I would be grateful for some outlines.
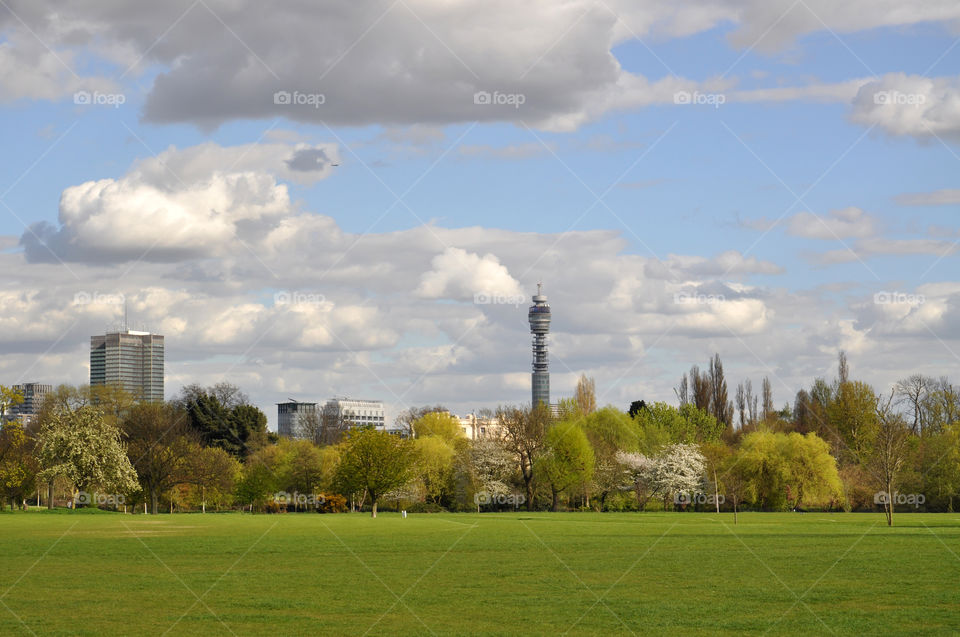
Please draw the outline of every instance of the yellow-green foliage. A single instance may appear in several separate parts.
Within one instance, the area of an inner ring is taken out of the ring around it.
[[[464,435],[458,421],[453,417],[447,413],[439,412],[431,412],[415,420],[413,424],[413,429],[415,437],[437,436],[446,440],[451,441]]]
[[[745,436],[737,455],[737,463],[747,483],[746,495],[759,507],[771,509],[799,508],[805,505],[827,505],[840,502],[842,498],[842,489],[835,459],[830,455],[827,443],[814,433],[804,435],[794,432],[787,434],[758,430]]]

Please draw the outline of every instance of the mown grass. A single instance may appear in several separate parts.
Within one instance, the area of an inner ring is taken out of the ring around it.
[[[55,516],[32,512],[0,515],[0,634],[78,635],[507,634],[546,635],[671,634],[957,634],[960,630],[960,514],[902,514],[890,530],[879,514],[743,514],[735,527],[730,514],[482,514],[382,515],[375,521],[364,515],[297,515],[191,514],[161,515],[85,514],[79,511]]]

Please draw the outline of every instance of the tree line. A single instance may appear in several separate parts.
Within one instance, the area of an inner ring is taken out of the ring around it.
[[[189,386],[167,403],[140,403],[117,387],[60,387],[48,396],[28,427],[11,421],[0,430],[0,490],[12,508],[35,496],[51,507],[58,502],[131,508],[153,512],[241,508],[250,511],[321,511],[368,510],[374,515],[385,506],[415,511],[556,510],[638,511],[645,510],[789,510],[884,511],[890,525],[898,504],[902,510],[952,511],[960,483],[960,394],[946,378],[906,376],[886,395],[851,377],[846,356],[840,353],[835,379],[818,378],[779,410],[774,407],[772,381],[763,377],[758,394],[749,379],[737,384],[732,399],[719,354],[712,357],[704,371],[695,365],[675,389],[677,403],[635,401],[626,412],[612,405],[598,408],[594,381],[583,375],[573,396],[554,406],[504,406],[478,414],[488,433],[476,440],[466,437],[457,419],[440,405],[409,408],[396,417],[400,435],[344,422],[321,412],[300,419],[300,439],[281,439],[266,430],[266,417],[235,385]],[[0,415],[19,399],[10,388],[0,388]]]

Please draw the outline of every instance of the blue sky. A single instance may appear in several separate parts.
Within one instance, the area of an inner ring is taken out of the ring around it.
[[[319,400],[335,393],[380,397],[396,409],[412,403],[445,403],[460,411],[528,399],[528,344],[523,307],[478,306],[471,300],[479,291],[516,296],[543,278],[556,309],[555,393],[570,393],[576,374],[588,372],[616,405],[635,396],[666,400],[681,371],[719,351],[735,379],[774,375],[778,403],[831,367],[840,348],[878,389],[913,371],[955,375],[960,358],[956,253],[960,150],[960,10],[945,2],[902,5],[722,2],[675,8],[643,3],[534,3],[521,7],[465,2],[452,7],[425,0],[343,9],[327,3],[270,16],[219,1],[109,13],[90,4],[56,12],[44,3],[12,3],[0,16],[0,59],[13,70],[0,75],[0,103],[6,152],[0,154],[0,255],[6,272],[2,372],[9,381],[85,382],[85,338],[116,316],[116,306],[73,304],[76,292],[122,293],[145,325],[168,332],[168,396],[185,382],[236,381],[264,408],[289,396]],[[267,99],[277,90],[322,91],[326,102],[316,110],[294,109]],[[467,100],[478,89],[525,95],[520,107],[479,107]],[[298,149],[327,153],[314,172],[288,168]],[[124,96],[121,106],[75,104],[82,92]],[[277,291],[302,292],[310,307],[277,307]],[[705,96],[720,105],[676,103],[680,94]],[[882,291],[903,295],[903,303],[875,303]],[[677,307],[676,294],[694,293],[696,305]],[[896,95],[905,103],[879,104],[876,95]]]

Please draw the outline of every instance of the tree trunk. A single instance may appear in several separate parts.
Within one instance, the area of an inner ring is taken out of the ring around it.
[[[555,512],[559,511],[559,494],[557,490],[552,488],[552,503],[551,510]]]
[[[720,508],[718,488],[718,483],[717,478],[716,471],[714,471],[715,495],[716,511],[718,515],[720,512]]]
[[[47,507],[51,511],[54,507],[54,485],[52,479],[48,484]]]
[[[158,514],[158,495],[156,487],[151,487],[150,489],[151,507],[151,511],[153,515]]]
[[[738,499],[734,498],[734,506],[733,510],[734,514],[734,520],[735,526],[737,523],[737,500]]]
[[[525,483],[526,499],[526,507],[527,511],[533,511],[533,494],[532,477],[528,479],[524,476]]]
[[[892,481],[888,480],[887,485],[888,502],[886,506],[887,508],[887,520],[888,526],[892,527],[894,507],[894,496],[892,484]]]
[[[373,498],[372,503],[372,518],[376,518],[377,516],[377,500]]]

